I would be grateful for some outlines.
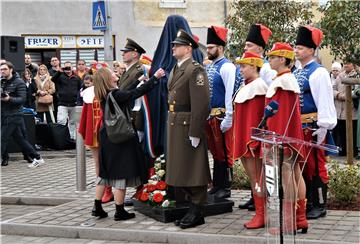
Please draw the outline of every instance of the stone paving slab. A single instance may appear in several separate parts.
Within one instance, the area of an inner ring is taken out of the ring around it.
[[[83,239],[77,238],[78,239],[71,238],[67,238],[45,237],[35,237],[29,236],[9,235],[0,235],[0,243],[13,244],[29,244],[27,243],[34,244],[46,244],[65,244],[63,243],[72,244],[125,244],[139,244],[141,243],[129,242],[112,241],[100,240]],[[146,243],[142,242],[142,244],[157,244],[155,243]]]
[[[168,243],[264,243],[265,237],[265,229],[247,230],[242,225],[251,218],[254,213],[246,210],[237,209],[238,204],[249,197],[249,191],[233,191],[231,200],[235,202],[233,212],[215,216],[206,217],[206,224],[197,227],[184,230],[169,223],[158,222],[140,213],[136,213],[136,218],[130,220],[117,222],[112,219],[115,211],[113,203],[104,204],[104,209],[109,212],[109,217],[104,219],[97,219],[90,216],[94,194],[94,172],[93,161],[87,156],[87,192],[76,192],[75,157],[56,157],[48,157],[45,164],[36,169],[29,169],[24,161],[18,160],[14,162],[10,162],[9,166],[1,168],[1,184],[0,184],[2,203],[26,202],[32,204],[36,203],[36,199],[47,199],[49,206],[42,209],[35,209],[22,215],[2,218],[2,233],[14,235],[45,236],[52,236],[66,238],[105,239],[109,240]],[[310,226],[307,234],[300,234],[296,236],[297,243],[359,243],[359,212],[343,211],[328,211],[327,217],[309,221]],[[4,210],[14,212],[12,207],[4,205]],[[85,228],[84,223],[93,225]],[[128,195],[132,194],[133,190],[129,190]],[[64,202],[58,202],[63,198]]]

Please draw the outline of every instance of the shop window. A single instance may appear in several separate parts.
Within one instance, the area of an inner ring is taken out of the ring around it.
[[[85,60],[87,66],[89,67],[90,63],[95,59],[95,49],[83,49],[79,50],[79,59],[81,59]]]
[[[76,67],[77,55],[77,50],[75,49],[63,49],[65,50],[60,50],[60,54],[61,66],[64,66],[64,62],[67,61],[71,61],[73,67]]]
[[[97,60],[100,62],[104,62],[105,58],[104,57],[104,50],[102,49],[97,49]]]

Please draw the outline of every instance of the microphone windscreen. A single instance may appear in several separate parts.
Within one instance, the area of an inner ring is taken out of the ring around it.
[[[275,115],[278,111],[279,105],[277,101],[272,100],[265,108],[264,115],[266,117],[271,117]]]

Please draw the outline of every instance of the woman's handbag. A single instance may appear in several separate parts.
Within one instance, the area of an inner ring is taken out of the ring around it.
[[[53,96],[49,94],[43,96],[39,96],[38,99],[38,103],[41,104],[46,104],[48,105],[53,103]]]
[[[104,122],[106,130],[109,140],[113,143],[119,143],[124,142],[134,137],[136,134],[131,121],[130,115],[128,109],[125,109],[125,114],[121,109],[115,100],[111,92],[107,96],[105,107],[104,118]],[[110,103],[112,103],[114,108],[114,113],[111,112],[110,107]]]

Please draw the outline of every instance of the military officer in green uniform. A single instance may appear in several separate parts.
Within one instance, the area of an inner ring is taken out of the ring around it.
[[[207,199],[207,185],[210,181],[210,172],[208,159],[205,129],[206,120],[209,114],[209,107],[210,99],[208,78],[203,67],[192,59],[192,52],[193,48],[198,48],[198,45],[192,37],[181,29],[177,34],[176,39],[172,42],[173,46],[173,56],[177,59],[177,63],[172,70],[169,76],[168,85],[168,103],[169,107],[168,116],[167,133],[166,180],[167,184],[183,191],[191,202],[189,212],[180,220],[178,220],[174,223],[182,228],[188,228],[197,226],[205,223],[203,215],[203,206]]]
[[[122,53],[123,61],[126,65],[126,70],[119,80],[118,83],[119,88],[123,90],[127,90],[131,88],[137,80],[139,78],[143,75],[148,73],[143,65],[139,61],[142,54],[146,52],[141,46],[131,39],[127,37],[125,48],[121,49]],[[133,111],[132,115],[134,119],[135,127],[138,132],[140,140],[142,140],[143,136],[144,127],[143,116],[140,110],[136,110],[138,111]],[[136,108],[140,109],[141,104],[134,104]]]

